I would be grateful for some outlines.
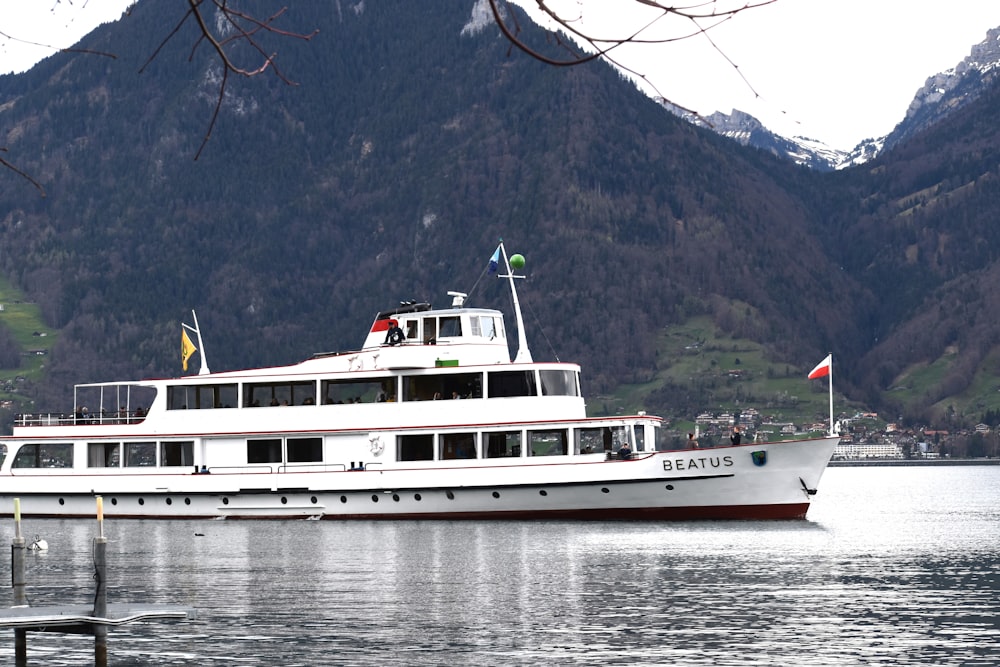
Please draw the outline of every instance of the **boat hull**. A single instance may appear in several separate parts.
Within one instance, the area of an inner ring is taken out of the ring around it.
[[[601,455],[567,457],[568,461],[503,465],[481,460],[449,467],[371,468],[356,471],[244,472],[225,474],[149,474],[11,476],[1,481],[0,509],[12,508],[14,496],[20,498],[23,517],[83,517],[95,515],[95,496],[102,496],[105,517],[126,518],[203,519],[467,520],[476,519],[629,520],[675,521],[692,520],[803,519],[837,442],[837,437],[810,440],[748,445],[701,450],[643,453],[624,461],[608,461]]]

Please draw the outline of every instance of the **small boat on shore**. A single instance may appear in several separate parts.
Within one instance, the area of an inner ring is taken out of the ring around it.
[[[665,451],[661,418],[644,414],[587,418],[578,364],[534,361],[527,344],[514,280],[524,258],[508,256],[502,242],[491,258],[489,272],[505,266],[516,320],[517,353],[511,360],[503,314],[496,309],[469,307],[465,293],[450,292],[450,308],[410,302],[377,314],[360,349],[344,353],[321,353],[294,365],[211,373],[207,367],[199,328],[183,325],[182,354],[184,361],[201,348],[201,372],[174,378],[76,385],[73,412],[18,414],[12,435],[0,439],[0,515],[10,516],[17,497],[24,517],[92,516],[95,496],[101,496],[106,517],[190,519],[625,519],[650,520],[803,518],[839,438],[833,435],[807,440],[747,444],[698,450]],[[198,333],[198,347],[187,337],[186,329]]]

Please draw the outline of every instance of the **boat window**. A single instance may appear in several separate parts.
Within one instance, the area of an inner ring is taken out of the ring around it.
[[[444,433],[440,435],[440,443],[439,460],[465,459],[473,459],[477,458],[477,441],[475,433]]]
[[[125,454],[124,465],[127,467],[144,467],[156,465],[156,442],[127,442],[124,446]]]
[[[581,428],[576,429],[574,451],[576,453],[588,453],[612,451],[620,448],[621,444],[627,441],[627,426],[604,426],[600,427]]]
[[[43,443],[41,444],[25,444],[20,447],[12,463],[12,468],[73,468],[73,445],[60,443]]]
[[[521,453],[521,431],[505,431],[485,433],[486,443],[486,458],[520,457]]]
[[[116,442],[93,442],[88,444],[88,467],[100,467],[107,468],[111,467],[115,468],[120,467],[120,443]]]
[[[455,337],[461,336],[461,322],[460,317],[454,316],[449,316],[445,317],[441,317],[439,324],[439,333],[438,338]]]
[[[303,405],[314,405],[316,400],[315,381],[302,381],[300,382],[265,383],[244,384],[243,391],[243,407],[265,407]]]
[[[528,431],[529,456],[544,456],[565,455],[567,452],[567,433],[565,429],[559,429],[557,430],[536,430]]]
[[[406,338],[410,340],[414,340],[418,339],[419,335],[419,320],[406,320],[405,323]]]
[[[535,380],[535,375],[533,371],[502,371],[502,372],[488,372],[488,392],[489,398],[523,396],[532,396],[537,395],[537,386]]]
[[[322,394],[324,404],[330,404],[367,403],[379,401],[380,397],[384,400],[395,400],[396,392],[396,382],[393,376],[344,380],[328,380],[322,382]]]
[[[167,410],[196,409],[232,408],[237,405],[237,385],[233,383],[216,385],[205,384],[185,385],[176,385],[167,387]]]
[[[7,452],[7,448],[6,444],[0,444],[0,466],[1,468],[6,458]]]
[[[423,319],[424,330],[423,331],[423,342],[426,344],[435,344],[437,340],[437,330],[436,326],[437,322],[436,318],[428,317]]]
[[[306,438],[288,438],[286,443],[287,451],[287,461],[290,463],[307,462],[320,462],[323,460],[322,453],[322,438],[318,437],[310,437]]]
[[[654,437],[653,438],[653,451],[665,451],[668,447],[665,441],[664,430],[658,425],[654,423],[653,428]]]
[[[281,463],[281,447],[282,443],[280,438],[270,438],[268,439],[256,439],[247,441],[247,462],[252,464],[255,463]]]
[[[434,438],[433,434],[422,434],[418,435],[401,435],[397,436],[397,461],[414,461],[433,460],[434,456]]]
[[[160,465],[166,467],[189,467],[194,465],[193,455],[194,445],[194,441],[164,441],[160,443]]]
[[[403,390],[406,401],[415,401],[461,398],[482,398],[482,373],[457,373],[444,375],[419,375],[403,377]]]
[[[635,439],[634,444],[634,451],[641,452],[645,451],[645,427],[638,423],[634,428]]]
[[[542,389],[542,395],[550,395],[579,396],[577,377],[577,372],[568,370],[539,370]]]
[[[490,340],[493,340],[497,335],[497,329],[495,323],[495,318],[491,316],[480,316],[478,320],[480,324],[481,336]]]

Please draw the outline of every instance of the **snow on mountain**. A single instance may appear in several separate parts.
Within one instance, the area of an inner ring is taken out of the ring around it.
[[[887,136],[865,139],[849,152],[832,148],[818,140],[799,136],[785,137],[766,128],[754,117],[735,108],[729,115],[717,112],[706,117],[696,116],[661,99],[657,99],[668,111],[696,125],[708,128],[741,144],[752,146],[789,159],[798,164],[825,171],[839,169],[864,163],[933,125],[975,99],[994,83],[1000,75],[1000,28],[989,30],[984,41],[972,47],[970,55],[955,67],[929,77],[923,87],[918,90],[903,119]]]

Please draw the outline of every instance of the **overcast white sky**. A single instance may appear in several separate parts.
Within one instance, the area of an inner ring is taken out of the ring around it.
[[[637,47],[623,58],[648,77],[668,99],[704,114],[738,108],[751,114],[776,131],[816,138],[836,148],[850,149],[861,139],[885,135],[902,119],[911,100],[928,76],[955,66],[968,55],[973,45],[985,40],[987,29],[1000,27],[1000,2],[993,0],[778,0],[774,4],[746,11],[710,32],[715,43],[737,66],[760,96],[756,97],[736,71],[703,37],[668,44]],[[54,46],[70,46],[99,23],[117,20],[133,0],[0,0],[0,32],[20,40]],[[606,34],[615,34],[610,27],[627,20],[624,9],[643,5],[625,0],[554,0],[582,15],[583,27],[598,26]],[[54,51],[48,48],[24,44],[0,35],[0,72],[22,71]],[[644,21],[638,17],[629,25],[640,26]],[[534,0],[518,0],[528,7]],[[666,30],[680,30],[675,23]]]

